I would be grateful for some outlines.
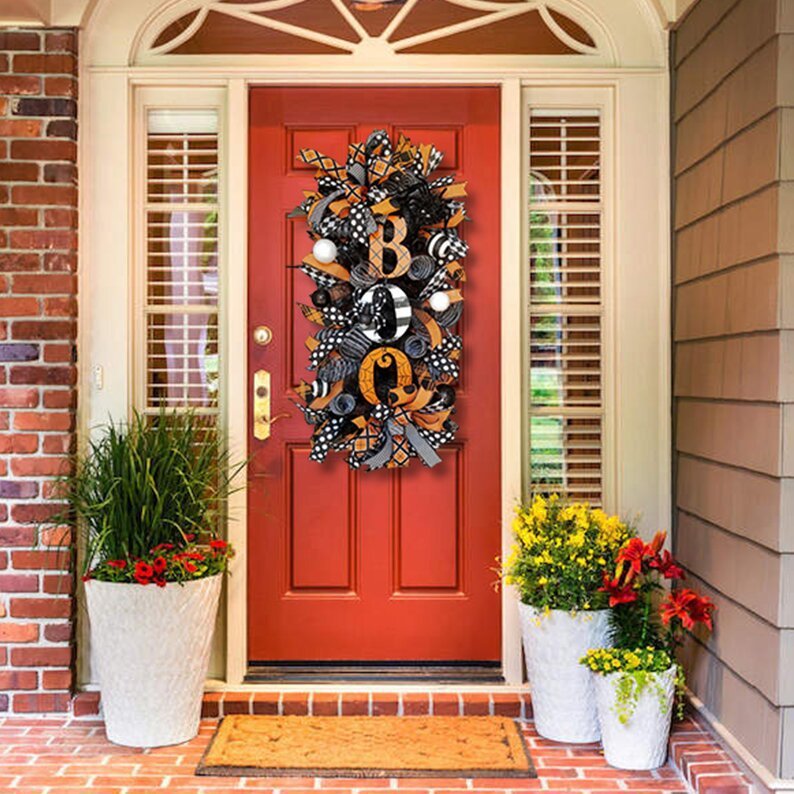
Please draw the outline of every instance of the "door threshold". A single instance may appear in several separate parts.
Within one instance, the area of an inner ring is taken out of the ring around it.
[[[383,662],[372,663],[352,662],[251,662],[244,680],[247,683],[287,684],[292,683],[330,683],[347,682],[380,684],[389,683],[475,684],[480,683],[504,684],[501,662],[397,662],[393,663]]]

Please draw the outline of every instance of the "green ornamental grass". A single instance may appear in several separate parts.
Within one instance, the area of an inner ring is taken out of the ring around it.
[[[217,550],[217,564],[231,556],[231,550],[220,552],[219,533],[228,497],[235,491],[234,482],[247,463],[233,463],[224,435],[203,417],[189,411],[146,416],[136,412],[127,424],[109,423],[96,432],[85,453],[78,457],[72,474],[62,481],[69,511],[85,538],[84,577],[134,582],[134,561],[149,560],[160,551],[185,551],[197,544]],[[169,581],[209,575],[220,565],[190,566],[186,572],[183,564],[164,577]],[[130,569],[107,565],[109,561],[129,563]]]

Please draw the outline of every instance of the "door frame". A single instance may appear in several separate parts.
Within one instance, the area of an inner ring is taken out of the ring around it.
[[[221,305],[222,355],[225,378],[221,408],[233,451],[244,454],[247,447],[247,356],[230,356],[229,350],[247,351],[247,315],[228,307],[247,306],[247,192],[248,110],[249,88],[255,85],[420,84],[500,86],[501,93],[501,323],[501,461],[502,555],[509,551],[513,509],[522,492],[523,464],[522,433],[517,431],[524,405],[525,350],[521,339],[525,294],[522,169],[526,88],[554,89],[567,96],[602,96],[614,130],[611,188],[606,198],[614,208],[613,229],[623,220],[622,233],[610,242],[614,264],[608,268],[615,309],[605,339],[612,373],[607,443],[606,506],[613,511],[642,509],[646,531],[670,525],[670,399],[668,74],[664,68],[548,68],[436,72],[430,80],[426,72],[361,75],[310,71],[268,73],[230,68],[91,67],[83,65],[80,160],[83,187],[80,198],[80,388],[78,431],[86,439],[92,427],[110,417],[127,417],[141,376],[139,358],[133,348],[136,306],[128,297],[134,290],[137,237],[133,199],[140,185],[133,156],[141,97],[161,91],[219,96],[224,141],[226,212],[222,223],[225,296]],[[242,490],[231,499],[229,537],[239,550],[228,583],[216,646],[212,689],[241,688],[247,668],[246,497]],[[523,681],[520,629],[514,591],[502,588],[502,667],[506,685],[517,686]],[[80,625],[80,684],[92,687],[86,626]],[[639,324],[629,315],[637,294],[658,322]],[[634,373],[647,368],[651,350],[657,377],[637,378]],[[95,367],[112,365],[113,376],[100,383]],[[646,423],[659,425],[653,438],[642,437]],[[637,274],[624,264],[644,261]],[[657,142],[654,158],[647,157],[651,140]],[[127,168],[107,168],[107,163],[127,163]],[[633,189],[643,174],[643,189]],[[647,295],[648,285],[659,292]]]
[[[257,85],[423,85],[434,83],[440,86],[467,85],[493,85],[499,87],[501,96],[500,130],[501,144],[501,249],[500,314],[502,327],[500,356],[501,386],[501,476],[502,534],[500,554],[506,556],[512,541],[509,529],[514,506],[521,496],[523,479],[522,435],[512,432],[508,417],[520,416],[523,399],[522,379],[524,350],[518,338],[505,333],[506,328],[519,328],[522,321],[521,301],[524,294],[521,268],[506,267],[505,262],[520,262],[522,237],[517,231],[513,216],[523,188],[521,174],[509,163],[524,162],[519,123],[522,101],[522,81],[517,78],[500,80],[445,76],[434,81],[400,76],[336,80],[304,75],[290,79],[281,76],[269,79],[250,77],[230,83],[227,102],[228,150],[237,149],[237,155],[228,163],[226,178],[232,184],[248,184],[249,90]],[[229,592],[227,615],[227,682],[240,684],[244,679],[248,665],[247,640],[247,599],[246,566],[238,563]],[[514,593],[503,587],[501,607],[502,635],[502,674],[507,684],[519,685],[523,678],[520,627]],[[233,304],[247,306],[248,220],[248,190],[237,192],[244,194],[246,211],[242,212],[229,205],[227,232],[245,252],[246,269],[228,268],[227,297]],[[247,401],[246,356],[242,356],[242,378],[238,375],[233,382],[246,384],[243,388],[231,390],[227,412],[229,431],[233,439],[247,440],[246,419]],[[227,325],[227,339],[230,347],[247,351],[248,339],[246,316]],[[247,527],[230,525],[230,540],[240,549],[246,546]],[[246,516],[247,503],[244,490],[232,509]]]

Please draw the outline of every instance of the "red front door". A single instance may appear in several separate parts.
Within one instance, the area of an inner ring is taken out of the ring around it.
[[[501,654],[500,598],[493,588],[495,559],[500,549],[500,333],[499,92],[491,87],[280,87],[252,89],[250,109],[249,391],[257,370],[271,373],[274,415],[291,414],[272,425],[272,436],[262,442],[249,435],[251,456],[248,525],[248,651],[251,662],[308,661],[497,661]],[[462,371],[454,420],[461,425],[455,442],[440,450],[442,463],[428,470],[415,458],[407,469],[350,472],[341,455],[332,453],[323,465],[309,461],[311,430],[288,397],[292,386],[309,377],[304,341],[314,330],[294,304],[307,301],[313,282],[294,267],[311,249],[304,219],[286,217],[314,184],[314,170],[295,160],[300,148],[311,147],[344,163],[348,145],[379,128],[435,145],[446,154],[438,175],[455,172],[468,183],[466,237],[471,249],[466,261],[465,309],[459,331],[463,338]],[[255,344],[254,329],[263,324],[273,331],[270,344]]]

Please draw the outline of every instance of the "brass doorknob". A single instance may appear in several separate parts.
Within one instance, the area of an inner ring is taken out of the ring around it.
[[[269,345],[273,338],[272,330],[267,325],[260,325],[255,328],[253,335],[254,342],[258,345],[263,346]]]

